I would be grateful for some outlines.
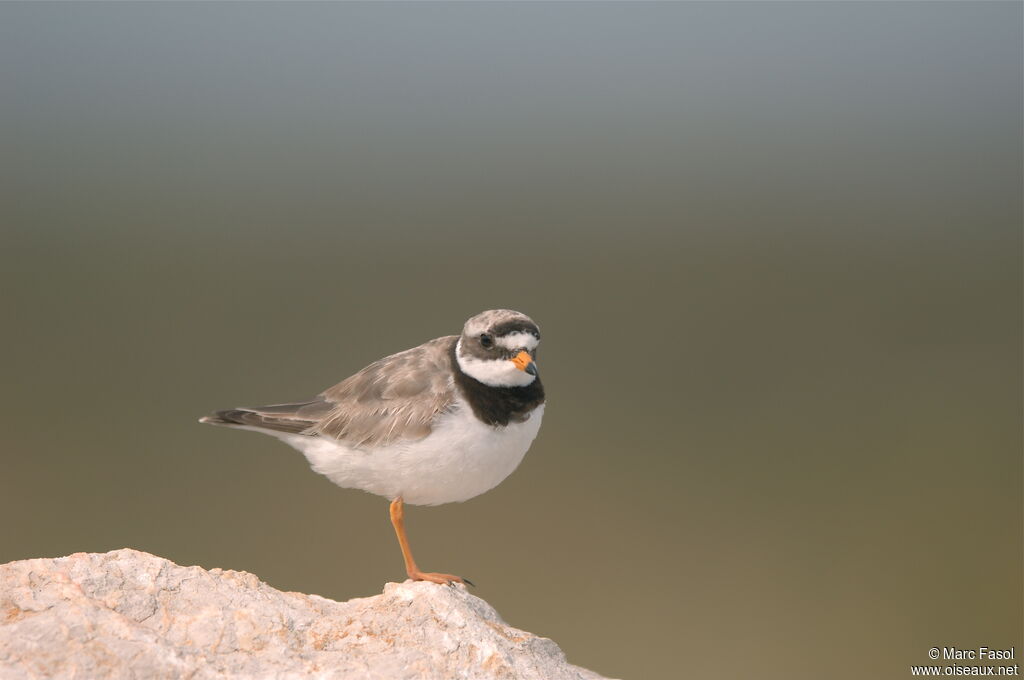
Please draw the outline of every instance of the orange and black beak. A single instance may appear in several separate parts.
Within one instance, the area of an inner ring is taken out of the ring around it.
[[[538,376],[538,371],[535,363],[531,355],[525,350],[521,350],[516,356],[511,359],[516,368],[534,376]]]

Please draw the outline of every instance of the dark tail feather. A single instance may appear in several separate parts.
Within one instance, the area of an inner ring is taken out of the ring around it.
[[[244,425],[249,424],[243,418],[245,414],[253,415],[252,412],[241,409],[228,409],[214,412],[212,415],[203,417],[199,419],[200,423],[219,425]]]
[[[299,413],[299,409],[319,406],[322,402],[317,401],[294,404],[283,404],[251,408],[238,408],[215,411],[212,415],[198,419],[202,423],[226,426],[245,426],[290,433],[301,434],[316,424],[316,414]]]

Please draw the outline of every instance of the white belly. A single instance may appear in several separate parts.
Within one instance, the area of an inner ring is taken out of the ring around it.
[[[392,499],[400,497],[409,504],[426,505],[465,501],[495,487],[516,469],[539,431],[544,410],[544,404],[535,409],[527,421],[503,427],[492,427],[481,422],[473,414],[470,406],[460,399],[450,412],[440,417],[430,435],[420,440],[370,449],[351,448],[331,438],[281,434],[280,438],[305,454],[313,469],[343,488],[356,488]]]

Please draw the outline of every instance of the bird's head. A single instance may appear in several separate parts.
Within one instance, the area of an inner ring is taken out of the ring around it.
[[[487,310],[467,320],[456,347],[456,359],[462,372],[484,384],[494,387],[523,387],[531,384],[537,379],[538,373],[535,362],[540,336],[539,328],[527,315],[511,310]]]

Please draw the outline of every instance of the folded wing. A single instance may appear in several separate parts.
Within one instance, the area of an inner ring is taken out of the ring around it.
[[[309,401],[288,404],[230,409],[216,412],[201,422],[309,436],[329,436],[355,447],[372,448],[399,441],[420,439],[430,433],[434,419],[452,405],[454,398],[450,353],[456,337],[448,336],[379,360]]]

